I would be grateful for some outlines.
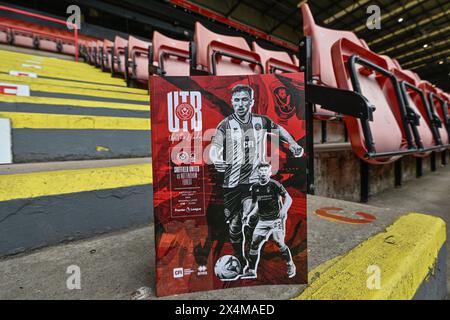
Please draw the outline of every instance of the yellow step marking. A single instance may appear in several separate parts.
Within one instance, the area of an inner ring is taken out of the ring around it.
[[[38,129],[86,129],[109,130],[150,130],[151,126],[150,119],[140,118],[118,117],[79,115],[69,115],[47,114],[31,113],[9,112],[4,112],[0,111],[0,117],[11,119],[13,129],[27,128]]]
[[[75,193],[88,191],[109,189],[150,184],[152,183],[152,166],[149,162],[145,164],[130,165],[100,168],[93,168],[70,170],[64,170],[40,172],[27,173],[7,175],[0,175],[0,201],[5,201],[17,199],[25,199],[46,196]]]
[[[390,226],[386,230],[370,238],[353,249],[343,256],[334,259],[318,267],[309,273],[310,285],[295,299],[343,300],[362,299],[412,299],[421,284],[426,281],[430,271],[434,269],[438,254],[446,240],[446,228],[445,223],[442,219],[428,215],[411,213],[401,217]],[[369,288],[368,280],[371,275],[368,271],[369,266],[377,266],[381,272],[380,275],[381,285],[379,289]]]
[[[149,111],[151,106],[147,105],[133,104],[129,104],[117,102],[109,102],[95,101],[83,100],[69,99],[59,98],[37,97],[29,97],[6,95],[0,95],[0,102],[17,103],[26,103],[35,104],[52,105],[71,106],[91,108],[100,108],[119,109],[126,110]]]

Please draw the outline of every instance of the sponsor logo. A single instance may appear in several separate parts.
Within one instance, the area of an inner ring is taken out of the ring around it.
[[[167,94],[168,122],[168,128],[171,133],[176,133],[181,131],[185,132],[189,132],[193,131],[198,132],[202,131],[202,97],[200,91],[174,91]]]
[[[183,268],[174,268],[173,271],[173,278],[182,278],[184,276],[184,272]]]
[[[183,278],[184,276],[188,276],[195,272],[193,271],[195,270],[186,268],[178,267],[173,269],[173,278]]]

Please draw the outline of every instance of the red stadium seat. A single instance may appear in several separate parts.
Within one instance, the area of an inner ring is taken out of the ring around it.
[[[113,42],[106,39],[104,39],[103,43],[103,47],[102,49],[103,55],[102,70],[105,71],[110,71],[111,69],[111,54],[114,44]]]
[[[152,54],[151,74],[158,74],[168,76],[187,76],[190,74],[189,53],[189,42],[187,41],[176,40],[163,35],[160,33],[155,31],[153,34],[152,47],[153,45]]]
[[[101,67],[102,59],[102,53],[103,45],[103,41],[99,40],[95,41],[95,66],[97,67]]]
[[[61,48],[61,45],[59,41],[54,37],[44,35],[40,35],[38,36],[39,42],[39,49],[42,50],[54,52],[58,52],[59,51],[58,48],[62,49]]]
[[[9,43],[10,39],[10,32],[9,28],[2,26],[0,26],[0,43]]]
[[[335,42],[331,49],[331,54],[338,87],[342,89],[353,90],[360,93],[368,99],[375,107],[373,114],[373,121],[362,121],[356,117],[344,116],[344,120],[346,124],[353,149],[357,156],[369,163],[374,164],[389,163],[394,161],[404,154],[412,153],[413,149],[417,150],[413,144],[410,125],[406,117],[406,111],[396,78],[388,70],[388,64],[386,60],[361,46],[359,41],[355,43],[347,38],[344,38]]]
[[[112,74],[120,74],[125,75],[125,51],[128,44],[127,40],[118,36],[116,36],[114,42],[112,61]]]
[[[438,131],[433,122],[433,116],[430,111],[425,95],[421,89],[417,87],[417,82],[404,71],[397,68],[394,68],[390,70],[400,82],[405,103],[405,105],[411,116],[418,115],[416,118],[417,124],[412,128],[416,146],[423,151],[413,155],[421,157],[429,155],[432,149],[442,144]]]
[[[316,24],[308,5],[306,3],[301,6],[301,10],[303,19],[303,31],[305,36],[311,37],[313,50],[312,57],[312,74],[314,83],[335,88],[337,87],[336,79],[334,73],[331,54],[331,46],[337,41],[343,38],[345,38],[360,44],[364,47],[368,47],[364,40],[363,43],[353,32],[327,29]],[[336,117],[336,113],[322,108],[321,106],[315,105],[315,115],[317,118],[324,119]]]
[[[239,75],[260,74],[264,72],[260,57],[257,53],[252,52],[247,42],[243,37],[222,35],[211,31],[206,28],[198,22],[195,22],[195,29],[194,42],[195,52],[192,57],[194,70],[214,75]]]
[[[134,80],[144,82],[148,81],[149,77],[149,51],[152,45],[150,42],[143,41],[129,35],[128,44],[128,73],[131,80]]]
[[[440,121],[441,125],[438,129],[443,145],[448,145],[450,142],[449,138],[450,136],[450,123],[447,104],[446,100],[439,95],[437,88],[427,81],[421,81],[419,86],[425,93],[431,110],[437,116]]]
[[[263,63],[265,73],[271,73],[294,72],[299,72],[299,66],[295,64],[295,63],[287,52],[283,51],[277,51],[265,49],[261,47],[254,41],[252,44],[253,51],[257,53],[260,57],[262,65]]]
[[[12,32],[12,44],[18,46],[32,48],[36,47],[36,43],[34,35],[32,32],[18,30],[12,29],[11,34]]]

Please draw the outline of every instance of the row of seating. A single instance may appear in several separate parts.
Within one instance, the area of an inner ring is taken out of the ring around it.
[[[70,55],[74,56],[76,51],[75,43],[73,33],[68,31],[19,20],[5,17],[2,17],[0,24],[0,43],[23,47]],[[79,34],[78,41],[79,45],[92,41],[93,38]]]
[[[441,151],[449,147],[450,121],[448,106],[448,94],[424,80],[411,70],[404,70],[396,60],[386,56],[379,55],[372,51],[364,40],[357,37],[353,32],[328,29],[317,25],[307,4],[303,4],[301,8],[304,24],[304,34],[312,40],[312,83],[325,87],[343,89],[359,93],[373,106],[370,118],[356,117],[342,101],[339,115],[316,104],[316,118],[330,120],[343,117],[352,147],[357,156],[368,163],[375,164],[390,163],[409,153],[421,158],[427,156],[433,151]],[[152,42],[146,42],[131,36],[127,39],[116,37],[113,43],[107,40],[90,42],[84,49],[85,57],[92,63],[115,75],[123,75],[128,82],[135,81],[146,83],[151,75],[179,76],[198,75],[242,75],[268,73],[295,72],[299,71],[299,60],[285,52],[264,49],[254,41],[251,48],[243,37],[218,34],[196,22],[193,42],[175,40],[154,31]]]
[[[373,121],[362,119],[347,115],[343,115],[352,147],[357,156],[370,164],[391,163],[407,153],[422,157],[429,155],[434,150],[443,150],[449,147],[450,124],[448,113],[448,100],[445,93],[426,81],[421,80],[417,74],[409,70],[403,70],[398,61],[387,56],[381,56],[370,50],[366,43],[351,32],[324,28],[317,25],[307,4],[303,4],[301,8],[304,24],[304,34],[312,39],[312,74],[314,83],[324,86],[359,92],[374,106]],[[331,118],[335,113],[328,113]]]
[[[152,74],[171,76],[187,76],[192,74],[229,75],[268,73],[299,72],[299,59],[294,55],[290,56],[287,52],[264,49],[254,41],[251,49],[244,37],[228,36],[214,33],[197,22],[195,26],[195,37],[193,42],[173,39],[155,31],[151,42],[146,42],[131,36],[127,39],[116,36],[113,43],[109,40],[99,41],[92,41],[82,48],[82,53],[89,62],[115,75],[123,76],[129,82],[133,81],[146,83]]]

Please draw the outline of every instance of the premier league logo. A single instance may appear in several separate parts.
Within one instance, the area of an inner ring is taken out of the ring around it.
[[[273,89],[273,90],[275,105],[276,112],[280,117],[281,119],[286,120],[290,118],[295,112],[295,106],[293,103],[291,94],[286,87],[282,86],[278,86]]]

